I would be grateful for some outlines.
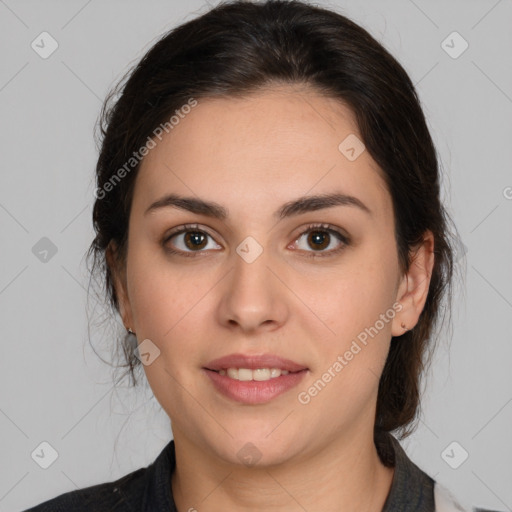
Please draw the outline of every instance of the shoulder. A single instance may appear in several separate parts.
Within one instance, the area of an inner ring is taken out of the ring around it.
[[[474,508],[467,504],[462,502],[454,497],[447,488],[435,481],[434,493],[435,497],[435,512],[499,512],[481,508]]]
[[[159,510],[175,511],[170,485],[171,475],[175,465],[174,441],[172,439],[162,450],[155,460],[146,467],[140,468],[114,481],[95,485],[73,491],[67,492],[24,511],[25,512],[135,512]]]
[[[65,493],[26,510],[25,512],[67,512],[71,510],[78,512],[92,511],[99,512],[124,512],[140,510],[147,478],[148,468],[141,468],[115,481],[104,483]]]
[[[394,466],[395,470],[392,485],[383,512],[499,512],[476,507],[455,497],[450,491],[419,468],[409,457],[397,439],[389,433],[381,432],[375,437],[377,449],[382,462],[385,466]]]

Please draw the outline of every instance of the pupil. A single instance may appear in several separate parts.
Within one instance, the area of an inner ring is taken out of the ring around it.
[[[205,237],[203,233],[195,232],[189,232],[186,236],[186,243],[187,247],[192,249],[200,247],[200,245],[205,242],[204,241]],[[191,242],[191,245],[189,245],[189,242]]]
[[[321,245],[320,249],[321,249],[328,245],[328,242],[326,245],[325,241],[327,238],[327,236],[325,232],[318,231],[315,231],[311,232],[310,237],[313,243],[317,245]],[[324,242],[322,244],[322,240],[323,238]]]

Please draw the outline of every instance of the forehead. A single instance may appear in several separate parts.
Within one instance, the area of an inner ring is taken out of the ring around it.
[[[155,139],[156,145],[143,159],[137,178],[133,207],[143,208],[166,193],[177,192],[197,196],[223,204],[229,202],[233,210],[242,211],[263,206],[262,201],[271,201],[280,204],[299,196],[335,192],[341,192],[358,197],[378,215],[390,211],[391,199],[377,165],[365,150],[354,161],[352,153],[345,152],[361,138],[354,115],[349,107],[337,100],[325,97],[306,88],[274,87],[240,98],[227,97],[199,99],[197,105],[181,116],[178,123],[159,140]]]

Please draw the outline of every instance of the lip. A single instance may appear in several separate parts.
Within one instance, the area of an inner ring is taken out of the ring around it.
[[[222,369],[235,368],[259,369],[260,368],[277,368],[282,370],[286,370],[290,372],[297,372],[308,369],[307,367],[288,359],[283,358],[273,354],[251,355],[237,353],[225,356],[214,360],[205,365],[204,369],[218,371]]]
[[[232,354],[227,356],[211,361],[202,370],[209,378],[216,390],[233,401],[249,405],[253,405],[266,403],[298,385],[308,372],[308,368],[298,363],[272,354],[257,355]],[[228,368],[246,368],[254,370],[260,368],[278,368],[282,370],[286,370],[291,373],[264,381],[239,381],[219,374],[218,370]]]
[[[253,405],[266,403],[298,385],[308,371],[306,369],[284,375],[264,381],[239,381],[226,376],[221,375],[215,371],[203,368],[203,370],[212,382],[216,390],[228,398],[242,404]]]

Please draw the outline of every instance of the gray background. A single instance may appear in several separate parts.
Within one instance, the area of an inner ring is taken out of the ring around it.
[[[0,98],[1,120],[0,226],[2,238],[0,277],[0,310],[2,335],[0,425],[0,511],[17,511],[62,493],[117,478],[151,462],[171,437],[169,422],[146,383],[138,390],[113,386],[111,369],[94,354],[87,337],[87,274],[83,256],[92,238],[93,171],[97,154],[92,134],[102,100],[113,83],[168,29],[208,9],[203,1],[37,1],[0,0]],[[512,332],[512,256],[512,120],[512,1],[334,0],[320,4],[335,8],[364,26],[396,56],[415,82],[443,163],[443,196],[459,230],[467,255],[457,263],[462,270],[467,259],[467,276],[455,298],[453,339],[446,333],[439,348],[429,379],[418,431],[402,445],[417,464],[466,503],[512,511]],[[95,328],[91,319],[92,343],[101,356],[109,360],[111,333],[106,326]],[[43,440],[55,448],[59,458],[44,470],[30,456]],[[45,30],[60,46],[45,60],[30,45]],[[58,251],[44,262],[31,250],[43,236],[51,240]],[[450,454],[452,464],[461,458],[461,446],[470,457],[455,470],[448,465],[445,449],[455,440],[458,444]],[[455,30],[470,44],[465,53],[453,58],[463,47],[461,38],[447,38]],[[95,299],[89,298],[89,309],[94,309]]]

